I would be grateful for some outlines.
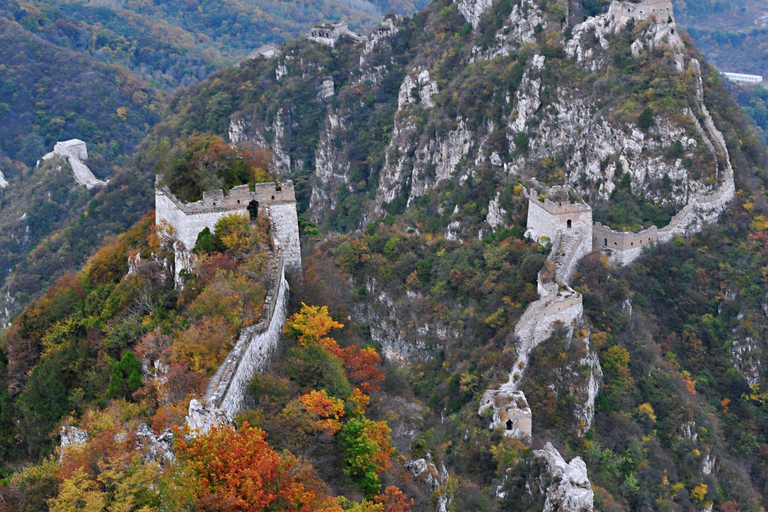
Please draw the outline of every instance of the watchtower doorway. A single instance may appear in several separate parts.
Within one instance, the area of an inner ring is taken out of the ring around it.
[[[567,229],[572,229],[572,221],[573,220],[569,219],[567,221]]]
[[[258,216],[259,204],[257,201],[253,200],[248,204],[247,209],[249,213],[250,221],[254,221]]]
[[[511,419],[508,419],[506,422],[506,429],[507,431],[511,431],[513,427],[513,423]]]

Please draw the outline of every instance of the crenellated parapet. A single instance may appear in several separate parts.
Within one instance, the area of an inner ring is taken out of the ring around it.
[[[631,19],[638,21],[649,20],[656,23],[674,23],[674,12],[671,0],[641,0],[639,1],[615,1],[611,3],[609,14],[613,15],[618,25],[625,25]]]
[[[301,255],[294,185],[290,180],[279,184],[273,182],[239,186],[231,188],[226,194],[223,190],[205,191],[200,201],[186,203],[177,198],[167,187],[157,187],[155,193],[155,211],[157,226],[167,226],[174,241],[176,280],[180,284],[179,273],[181,269],[191,270],[194,258],[192,252],[200,232],[207,228],[213,232],[216,224],[223,216],[230,214],[239,214],[252,219],[263,216],[271,220],[274,240],[282,252],[287,271],[296,271],[301,269]]]
[[[627,265],[639,257],[644,249],[658,242],[659,237],[657,226],[652,226],[639,232],[621,231],[614,230],[600,223],[593,224],[593,247],[605,253],[608,257],[610,262],[619,265]]]

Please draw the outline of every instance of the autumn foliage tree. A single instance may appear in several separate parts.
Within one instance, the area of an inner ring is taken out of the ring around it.
[[[288,336],[296,336],[300,344],[304,346],[309,343],[321,343],[329,352],[343,361],[347,376],[351,383],[367,393],[380,389],[379,385],[385,377],[377,367],[382,359],[373,347],[360,348],[356,343],[342,349],[334,339],[327,336],[331,329],[342,329],[344,325],[336,321],[329,315],[327,306],[308,306],[302,302],[302,309],[287,321],[284,331]]]
[[[380,491],[381,485],[379,475],[390,467],[394,449],[390,444],[390,437],[391,431],[385,422],[376,422],[363,417],[357,417],[349,420],[338,434],[339,442],[344,454],[345,460],[344,473],[350,476],[366,495],[371,496],[376,494]]]
[[[192,470],[197,479],[199,503],[210,502],[212,494],[229,500],[229,510],[247,512],[275,510],[288,510],[300,512],[334,509],[331,501],[306,485],[302,477],[302,471],[307,471],[293,455],[286,453],[280,454],[271,449],[266,442],[266,433],[261,429],[249,426],[246,421],[239,430],[229,427],[212,427],[207,434],[199,434],[187,440],[181,431],[177,429],[177,454],[181,464]]]

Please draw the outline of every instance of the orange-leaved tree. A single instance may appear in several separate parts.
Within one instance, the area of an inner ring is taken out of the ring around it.
[[[324,339],[326,335],[334,328],[341,329],[344,325],[336,321],[329,315],[327,306],[309,306],[302,302],[302,307],[300,311],[291,316],[286,323],[284,330],[286,335],[297,337],[299,343],[303,346],[310,342],[319,341],[325,346],[330,349],[334,346],[338,347],[335,341],[331,338]]]
[[[314,428],[325,432],[332,435],[339,431],[342,426],[340,419],[344,414],[344,403],[342,400],[328,396],[325,390],[318,391],[313,390],[308,393],[300,396],[299,400],[306,410],[311,413],[315,414],[318,418],[314,423]]]
[[[306,468],[290,453],[279,454],[270,448],[265,440],[266,434],[263,430],[249,426],[247,422],[238,430],[232,427],[212,427],[208,433],[196,435],[188,440],[184,439],[184,433],[177,429],[177,453],[181,464],[191,469],[198,479],[198,503],[209,503],[212,496],[226,498],[230,510],[245,512],[258,512],[272,510],[288,510],[302,512],[321,510],[337,510],[336,505],[326,496],[320,495],[304,483]]]
[[[373,499],[375,503],[384,505],[383,512],[411,512],[414,502],[413,498],[409,500],[405,494],[396,486],[389,486],[380,494]]]
[[[380,356],[373,347],[366,347],[360,348],[356,343],[342,349],[333,338],[326,336],[332,328],[344,328],[344,325],[336,321],[329,315],[327,306],[309,306],[303,303],[300,311],[289,318],[284,329],[285,335],[296,336],[301,345],[305,346],[309,343],[319,342],[332,354],[342,360],[349,380],[363,391],[367,393],[379,390],[384,377],[377,367],[381,360]]]

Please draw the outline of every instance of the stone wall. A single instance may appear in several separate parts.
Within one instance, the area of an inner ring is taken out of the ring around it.
[[[615,230],[596,222],[593,226],[593,247],[598,248],[607,255],[611,263],[621,265],[626,265],[630,264],[642,254],[643,249],[652,245],[658,241],[658,229],[655,225],[639,232],[623,232]]]
[[[673,7],[670,0],[641,0],[640,2],[622,1],[615,1],[611,3],[610,9],[609,13],[613,15],[616,21],[619,26],[624,25],[632,18],[638,21],[649,19],[657,23],[669,23],[670,17],[674,23]]]
[[[56,143],[53,151],[43,156],[43,160],[47,160],[56,156],[60,156],[66,159],[70,165],[74,178],[79,184],[84,186],[89,190],[97,186],[104,186],[107,182],[98,179],[86,165],[81,161],[88,159],[87,147],[86,143],[78,139],[73,139]]]
[[[355,42],[361,42],[366,39],[350,31],[347,24],[343,22],[338,21],[336,22],[326,22],[313,25],[307,35],[308,40],[329,46],[334,48],[340,37],[346,37]]]
[[[542,242],[542,237],[546,237],[550,242],[554,241],[559,231],[585,234],[591,249],[592,210],[590,206],[582,203],[553,202],[548,199],[540,201],[535,190],[530,190],[529,195],[529,203],[526,234],[538,242]]]
[[[275,231],[273,237],[283,252],[287,271],[297,271],[301,269],[301,255],[294,189],[292,181],[286,181],[278,187],[273,183],[264,183],[256,184],[252,192],[248,185],[233,187],[226,196],[222,190],[204,192],[203,199],[197,202],[185,203],[176,198],[166,187],[157,187],[155,193],[156,220],[159,227],[163,222],[173,229],[171,236],[182,244],[185,251],[191,251],[194,247],[199,233],[206,227],[213,231],[216,222],[224,216],[235,213],[250,216],[249,205],[256,205],[257,215],[270,217]],[[183,268],[189,268],[185,263],[187,258],[176,248],[176,275]]]
[[[246,328],[239,338],[235,346],[209,382],[205,398],[208,406],[224,411],[229,418],[233,418],[242,408],[248,384],[256,371],[262,370],[278,345],[287,315],[289,288],[285,275],[284,259],[280,255],[278,260],[272,263],[274,280],[266,299],[260,321],[256,324]]]

